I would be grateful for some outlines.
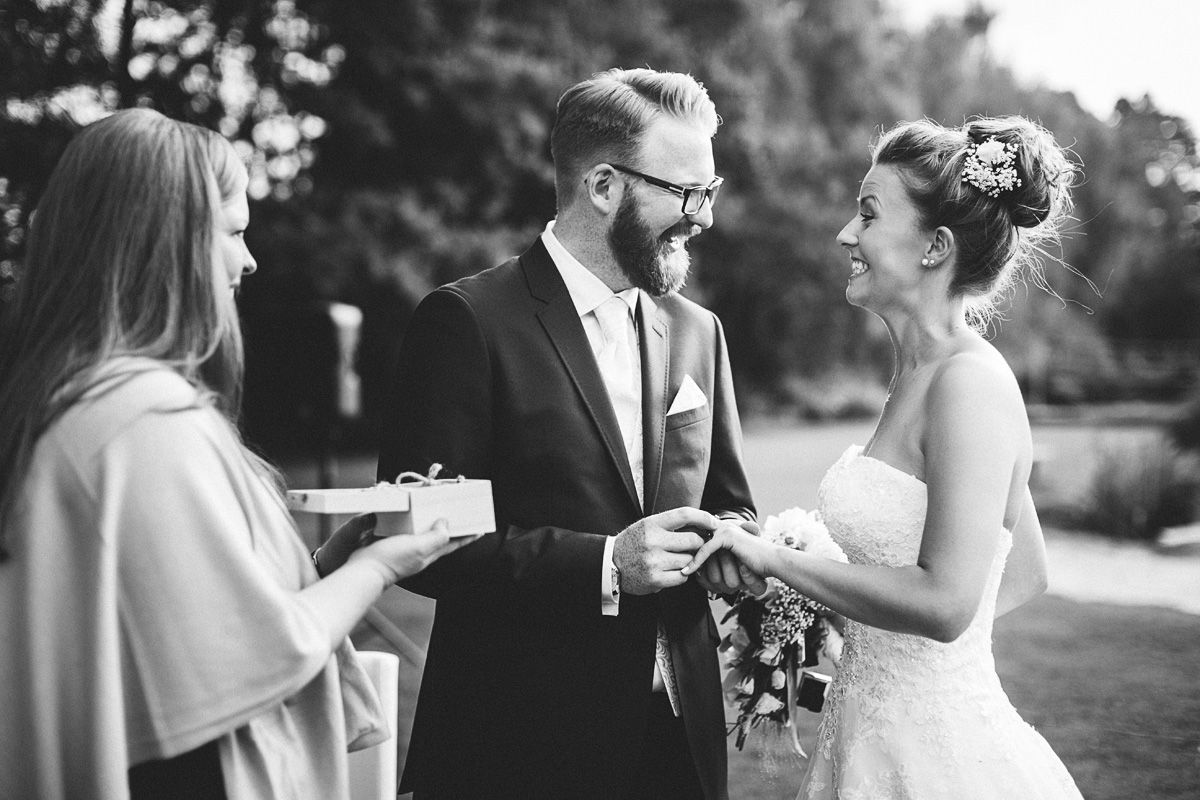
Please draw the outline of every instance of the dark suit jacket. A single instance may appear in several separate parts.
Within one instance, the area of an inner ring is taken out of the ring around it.
[[[718,639],[705,592],[694,582],[650,596],[622,595],[619,616],[601,615],[601,563],[605,539],[646,515],[681,506],[699,507],[722,516],[752,519],[754,511],[741,459],[741,436],[723,332],[715,315],[680,296],[661,298],[652,317],[638,304],[643,384],[645,510],[640,507],[616,417],[575,307],[541,239],[520,257],[432,292],[417,308],[405,336],[381,439],[379,479],[390,480],[405,469],[424,473],[435,461],[460,474],[492,481],[498,531],[452,554],[404,584],[438,602],[401,790],[425,797],[618,798],[624,790],[644,735],[658,618],[664,622],[680,687],[682,716],[707,799],[726,798],[726,740],[716,650]],[[668,404],[689,374],[705,393],[708,405],[667,417]]]

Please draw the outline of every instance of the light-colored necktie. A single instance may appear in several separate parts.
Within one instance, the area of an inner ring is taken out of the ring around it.
[[[644,487],[641,379],[640,360],[630,306],[619,297],[613,296],[594,310],[605,341],[597,356],[597,361],[617,417],[639,500],[644,504]],[[677,685],[664,628],[660,620],[657,627],[655,655],[655,671],[652,682],[652,689],[658,689],[661,684],[677,717],[680,713]]]
[[[597,355],[597,361],[620,427],[626,456],[630,465],[639,502],[643,501],[642,409],[641,404],[642,395],[640,363],[630,306],[621,298],[615,295],[594,310],[604,338],[604,343]]]

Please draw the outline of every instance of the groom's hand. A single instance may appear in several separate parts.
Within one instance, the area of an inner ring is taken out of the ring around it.
[[[679,572],[691,559],[695,551],[703,544],[709,533],[721,522],[711,514],[694,508],[682,507],[645,518],[631,525],[616,536],[613,548],[613,562],[620,572],[620,592],[636,595],[650,594],[666,588],[682,585],[688,579]],[[705,537],[694,531],[682,530],[688,526],[706,533]]]
[[[701,570],[695,573],[695,580],[706,590],[714,594],[723,595],[744,591],[758,594],[763,587],[762,579],[744,567],[736,556],[723,549],[706,561]],[[721,520],[721,525],[733,525],[756,536],[761,532],[757,523],[751,520],[738,520]]]

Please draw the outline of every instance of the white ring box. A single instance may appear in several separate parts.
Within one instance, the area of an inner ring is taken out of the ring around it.
[[[438,480],[431,483],[382,483],[366,488],[300,490],[288,490],[286,499],[288,510],[306,513],[351,515],[372,512],[378,515],[377,535],[407,534],[429,530],[439,518],[447,521],[451,537],[488,533],[496,530],[490,480]]]

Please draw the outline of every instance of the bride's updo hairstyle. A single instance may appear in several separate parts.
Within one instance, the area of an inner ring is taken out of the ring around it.
[[[995,302],[1023,267],[1035,269],[1047,243],[1057,241],[1059,228],[1072,206],[1070,191],[1077,169],[1048,131],[1021,116],[969,120],[962,128],[950,129],[927,120],[901,123],[885,133],[874,146],[873,164],[895,166],[925,228],[947,227],[954,235],[958,257],[950,286],[951,294],[968,296],[971,316],[985,321]]]

